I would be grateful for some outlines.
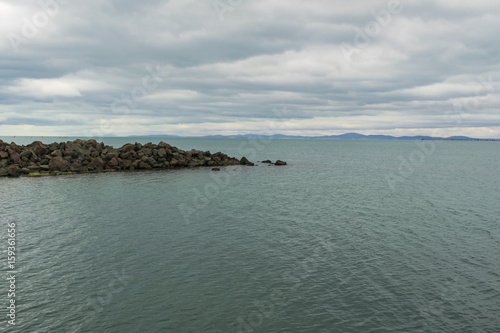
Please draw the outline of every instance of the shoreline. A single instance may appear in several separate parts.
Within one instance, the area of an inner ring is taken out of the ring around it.
[[[0,140],[0,177],[36,177],[91,173],[126,171],[168,170],[201,167],[218,167],[236,165],[254,166],[254,164],[244,157],[238,159],[219,152],[213,154],[208,151],[193,150],[185,151],[164,142],[143,144],[139,143],[128,143],[119,148],[98,143],[95,139],[83,140],[77,139],[73,141],[45,144],[39,141],[35,141],[27,145],[18,145],[13,142],[9,144]]]

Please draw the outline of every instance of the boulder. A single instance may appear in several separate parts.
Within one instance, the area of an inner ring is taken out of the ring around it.
[[[250,166],[254,166],[254,163],[250,162],[246,157],[242,157],[242,159],[241,159],[239,164],[244,165]]]
[[[61,150],[57,149],[53,151],[52,151],[50,155],[54,157],[58,157],[62,156],[62,154]]]
[[[132,153],[131,155],[130,151],[125,151],[127,152],[123,152],[118,156],[122,159],[126,160],[131,158],[132,157]]]
[[[87,168],[81,165],[80,161],[76,160],[70,166],[69,170],[72,172],[82,172],[87,170]]]
[[[99,157],[95,157],[94,159],[93,157],[87,166],[89,169],[90,170],[102,170],[104,166],[104,164],[103,160]]]
[[[280,166],[287,165],[287,163],[283,161],[279,160],[277,160],[275,164],[276,166]]]
[[[265,163],[272,164],[274,163],[270,160],[265,160],[260,163]]]
[[[162,148],[158,150],[158,155],[159,157],[163,157],[167,155],[166,150],[163,148]]]
[[[65,172],[69,170],[70,164],[70,163],[60,156],[56,156],[50,160],[49,164],[48,164],[50,171],[60,171]]]
[[[124,145],[121,149],[118,150],[122,150],[120,151],[127,153],[125,152],[129,152],[133,150],[134,150],[134,145],[132,144],[128,144]]]
[[[47,152],[47,150],[45,146],[42,142],[38,141],[36,141],[31,144],[31,149],[35,154],[40,155],[45,155]]]
[[[10,156],[9,155],[8,153],[4,151],[0,151],[0,158],[2,159],[6,159]]]
[[[117,168],[119,166],[119,162],[118,162],[117,158],[113,158],[108,162],[108,166],[112,168]]]
[[[24,157],[28,159],[32,156],[32,151],[29,149],[25,149],[27,150],[22,151],[19,155],[21,159]]]
[[[116,150],[110,150],[106,155],[104,159],[104,160],[109,161],[114,158],[115,158],[115,159],[119,157],[119,152]]]
[[[11,149],[9,150],[8,150],[10,158],[12,164],[19,164],[21,163],[21,159],[19,154],[13,150]]]
[[[147,170],[152,169],[152,166],[146,163],[141,161],[138,166],[139,169],[145,169]]]
[[[29,174],[30,172],[31,171],[27,168],[21,168],[20,173],[23,174]]]
[[[213,168],[210,170],[215,171],[220,171],[220,168]]]
[[[14,177],[18,177],[20,173],[20,169],[18,165],[16,164],[12,164],[7,167],[7,172],[9,176]]]

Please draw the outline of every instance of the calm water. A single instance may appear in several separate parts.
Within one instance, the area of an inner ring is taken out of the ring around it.
[[[438,142],[433,153],[430,141],[422,150],[412,141],[361,141],[182,139],[163,140],[184,149],[198,148],[256,160],[285,159],[290,166],[230,167],[218,173],[205,169],[129,173],[95,174],[38,178],[0,179],[2,268],[6,264],[7,222],[17,223],[17,326],[7,331],[30,332],[443,332],[500,332],[500,142]],[[129,141],[156,142],[160,139],[109,138],[104,143],[120,146]],[[2,278],[2,301],[6,304],[7,281]],[[17,138],[16,143],[27,143],[40,138]],[[43,142],[64,141],[69,138],[41,138]],[[6,310],[3,306],[1,328],[6,329]]]

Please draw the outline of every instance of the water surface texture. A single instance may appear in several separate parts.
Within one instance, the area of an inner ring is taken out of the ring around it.
[[[90,174],[38,178],[0,179],[1,249],[6,263],[7,223],[17,223],[17,324],[14,330],[25,332],[451,332],[500,332],[500,144],[496,142],[436,142],[402,141],[191,139],[162,139],[180,148],[220,151],[239,158],[285,160],[289,166],[228,167],[217,173],[205,168],[168,171]],[[161,139],[104,138],[104,142],[118,147],[128,142],[157,142]],[[75,138],[1,138],[24,145],[38,139],[46,143],[71,140]],[[5,306],[1,325],[6,328]],[[2,280],[2,290],[8,289],[6,280]]]

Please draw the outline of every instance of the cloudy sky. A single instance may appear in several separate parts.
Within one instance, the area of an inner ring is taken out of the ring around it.
[[[211,134],[280,133],[294,135],[324,135],[357,132],[366,134],[411,135],[465,135],[488,138],[500,138],[500,6],[497,0],[458,1],[454,0],[355,0],[151,0],[147,1],[117,0],[56,0],[26,1],[0,0],[0,135],[44,135],[98,136],[163,134],[199,136]]]

